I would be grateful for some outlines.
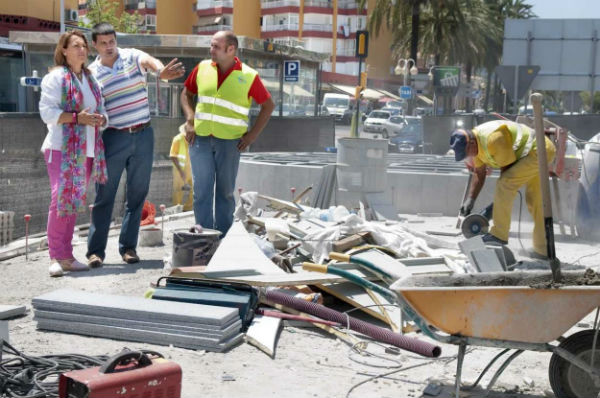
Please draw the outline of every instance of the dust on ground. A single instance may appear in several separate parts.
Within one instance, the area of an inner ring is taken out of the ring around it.
[[[440,383],[443,388],[439,398],[452,398],[456,361],[457,346],[440,343],[443,351],[440,358],[428,359],[403,351],[396,354],[377,343],[369,341],[365,351],[357,352],[344,343],[317,329],[285,325],[281,333],[274,359],[244,342],[225,353],[214,353],[37,330],[31,310],[26,316],[9,321],[10,343],[27,354],[36,355],[64,353],[79,353],[89,355],[114,355],[123,348],[156,350],[183,367],[183,398],[206,397],[328,397],[420,397],[429,382]],[[23,256],[0,262],[1,281],[0,304],[25,305],[30,308],[32,298],[44,293],[63,288],[141,297],[151,284],[163,275],[163,257],[170,255],[172,243],[170,236],[173,229],[191,225],[190,219],[165,224],[165,247],[139,248],[140,264],[124,265],[117,251],[116,237],[110,237],[105,266],[88,272],[77,273],[60,278],[49,278],[47,251],[31,254],[27,262]],[[551,397],[548,373],[549,353],[525,352],[504,372],[489,398],[534,398]],[[463,370],[463,381],[470,384],[499,350],[490,348],[469,347]],[[588,244],[575,243],[571,248],[560,242],[556,253],[572,262],[599,249]],[[427,218],[425,223],[435,223],[442,226],[455,224],[455,218],[441,217],[436,219]],[[583,328],[590,328],[594,318],[591,314],[566,334],[568,335]],[[580,265],[588,267],[600,263],[600,256],[591,256],[580,261]],[[83,260],[85,252],[85,239],[81,238],[81,243],[74,248],[76,257]],[[486,396],[481,388],[462,396],[479,398]],[[418,334],[410,334],[426,341],[432,341]],[[373,379],[382,373],[388,376]],[[485,376],[484,386],[491,377]],[[422,228],[433,228],[423,223]]]

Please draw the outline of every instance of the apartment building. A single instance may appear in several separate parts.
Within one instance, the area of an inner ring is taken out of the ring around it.
[[[7,37],[9,31],[13,30],[32,31],[60,31],[60,1],[38,0],[25,0],[11,1],[5,0],[0,2],[0,37]],[[66,24],[73,25],[77,25],[78,15],[78,0],[65,0],[65,11],[64,20]]]
[[[198,0],[196,4],[198,19],[194,28],[194,33],[202,35],[211,35],[220,29],[230,29],[239,35],[246,35],[312,51],[330,54],[330,60],[322,64],[322,75],[325,81],[353,84],[358,71],[358,59],[354,56],[356,31],[366,29],[368,9],[374,6],[375,0],[368,0],[367,6],[360,9],[357,0]],[[369,55],[363,68],[367,70],[371,79],[380,80],[397,80],[393,73],[395,63],[391,59],[389,45],[389,34],[384,32],[377,38],[373,37],[370,42]]]

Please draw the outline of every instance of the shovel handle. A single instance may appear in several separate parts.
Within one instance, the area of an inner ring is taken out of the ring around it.
[[[552,209],[550,194],[548,164],[545,141],[544,126],[542,110],[542,103],[543,95],[539,93],[533,93],[530,98],[533,108],[535,135],[536,133],[536,141],[538,162],[543,208],[544,226],[546,237],[547,254],[552,272],[553,280],[556,284],[562,280],[560,263],[556,257],[553,226]]]

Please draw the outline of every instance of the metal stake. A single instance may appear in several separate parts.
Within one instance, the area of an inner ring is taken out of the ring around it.
[[[28,227],[31,216],[30,214],[26,214],[24,215],[25,225],[25,230],[26,248],[25,246],[26,252],[26,260],[28,260]]]

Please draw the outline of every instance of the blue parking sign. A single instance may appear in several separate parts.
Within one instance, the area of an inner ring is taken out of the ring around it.
[[[401,86],[399,90],[400,97],[403,99],[408,99],[412,98],[413,93],[412,92],[412,87],[410,86]]]
[[[284,60],[284,82],[299,82],[300,61],[298,60]]]

